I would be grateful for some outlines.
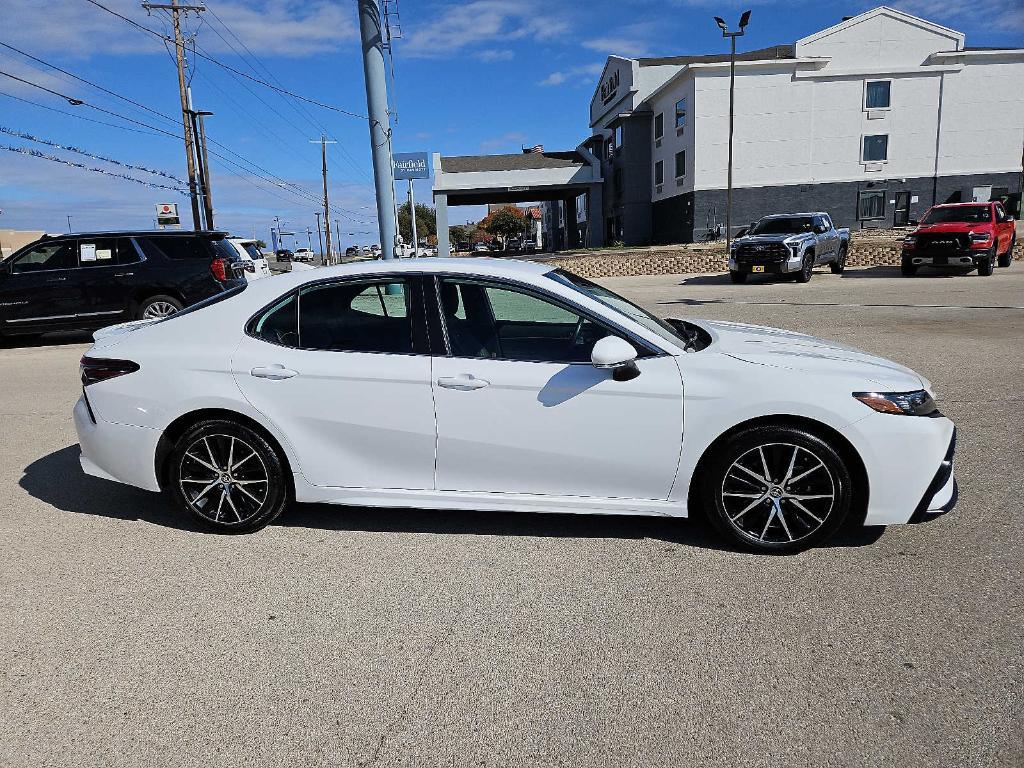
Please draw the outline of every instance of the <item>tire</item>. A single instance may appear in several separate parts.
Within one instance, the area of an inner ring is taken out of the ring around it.
[[[1012,237],[1008,248],[1005,254],[1001,255],[998,259],[998,267],[1005,268],[1011,266],[1013,258],[1013,252],[1015,245],[1015,232]]]
[[[832,274],[843,274],[845,267],[847,256],[847,248],[841,245],[836,261],[829,264]]]
[[[917,275],[918,267],[908,260],[903,260],[901,264],[901,274],[905,277],[911,277]]]
[[[745,283],[747,278],[747,273],[736,271],[730,270],[729,274],[730,276],[731,282],[738,284]]]
[[[258,432],[243,424],[228,420],[207,420],[197,424],[178,439],[171,452],[168,476],[170,493],[179,507],[208,529],[224,533],[248,533],[261,529],[278,517],[288,504],[289,494],[284,463],[273,446]]]
[[[759,553],[779,554],[799,551],[822,543],[842,526],[850,511],[852,490],[851,476],[841,456],[827,441],[804,429],[779,425],[752,428],[733,435],[711,456],[702,480],[702,498],[710,522],[723,537],[745,549]],[[771,482],[765,483],[755,479],[767,477]]]
[[[146,299],[140,303],[136,315],[136,319],[161,319],[169,316],[181,310],[183,307],[182,303],[173,297],[165,295],[156,295]]]
[[[977,269],[979,276],[991,276],[994,271],[994,255],[997,248],[994,246],[990,255],[984,258],[979,259]]]
[[[813,274],[814,260],[814,253],[805,254],[800,272],[796,273],[796,281],[800,283],[805,283],[809,282]]]

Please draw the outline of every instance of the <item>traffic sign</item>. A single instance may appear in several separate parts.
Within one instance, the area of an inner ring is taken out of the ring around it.
[[[417,179],[425,179],[430,177],[428,158],[428,153],[422,152],[415,153],[400,153],[393,155],[394,178],[398,180]]]

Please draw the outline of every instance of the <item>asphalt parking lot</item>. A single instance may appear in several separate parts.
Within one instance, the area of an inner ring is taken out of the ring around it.
[[[960,506],[933,524],[847,532],[829,547],[789,557],[758,557],[727,550],[695,523],[667,520],[296,507],[259,534],[233,538],[197,532],[157,496],[82,475],[70,409],[78,395],[77,360],[88,345],[73,337],[0,348],[0,413],[4,423],[0,468],[0,763],[4,766],[438,765],[593,766],[1020,766],[1023,761],[1024,592],[1021,563],[1024,523],[1024,264],[992,276],[899,278],[890,268],[852,269],[842,278],[818,272],[810,284],[753,282],[734,287],[725,276],[660,276],[602,281],[663,315],[729,319],[787,327],[850,343],[910,365],[934,382],[941,408],[960,425]]]

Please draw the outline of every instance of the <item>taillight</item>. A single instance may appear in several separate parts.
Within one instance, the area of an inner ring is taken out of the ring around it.
[[[80,373],[83,386],[85,386],[131,373],[139,370],[140,366],[136,363],[129,360],[94,358],[83,356],[80,362]]]
[[[224,282],[228,280],[229,264],[228,260],[224,258],[216,258],[211,262],[210,267],[211,272],[218,281]]]

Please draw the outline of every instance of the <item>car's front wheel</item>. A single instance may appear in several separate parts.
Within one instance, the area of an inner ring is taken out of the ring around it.
[[[1001,255],[998,260],[998,266],[1002,268],[1010,267],[1013,259],[1013,251],[1015,247],[1015,233],[1011,239],[1009,245],[1005,254]]]
[[[978,259],[977,271],[980,276],[991,276],[994,271],[994,254],[996,249],[994,246],[992,250],[992,255],[984,258]]]
[[[797,282],[801,283],[805,283],[809,282],[812,276],[815,259],[814,255],[809,253],[804,256],[801,269],[796,275]]]
[[[735,434],[713,454],[703,478],[702,495],[711,522],[722,535],[744,548],[762,553],[784,553],[798,551],[823,542],[842,525],[850,509],[852,484],[850,474],[840,454],[826,441],[807,430],[779,425],[753,428]]]
[[[901,264],[901,272],[902,276],[915,276],[919,268],[909,260],[904,259]]]
[[[258,432],[243,424],[227,420],[209,420],[198,423],[177,440],[170,456],[169,486],[171,494],[182,508],[205,526],[224,533],[244,533],[258,530],[273,521],[287,505],[289,495],[283,463],[274,447]]]

